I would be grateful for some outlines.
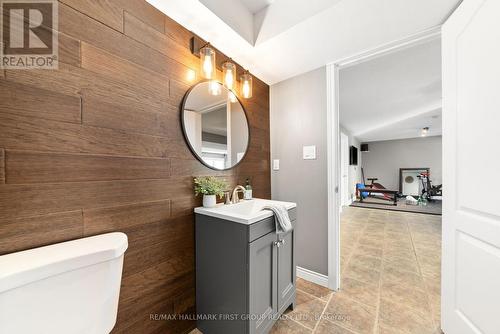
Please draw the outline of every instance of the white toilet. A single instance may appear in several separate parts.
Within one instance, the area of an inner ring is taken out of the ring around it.
[[[113,328],[116,322],[124,254],[128,246],[127,235],[116,232],[90,237],[0,256],[0,334],[108,334]]]

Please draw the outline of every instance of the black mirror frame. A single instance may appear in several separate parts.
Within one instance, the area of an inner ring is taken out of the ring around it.
[[[192,86],[189,89],[185,94],[182,101],[181,106],[180,119],[183,136],[191,152],[198,161],[208,168],[217,171],[227,171],[236,168],[244,160],[247,155],[248,151],[250,147],[251,138],[251,134],[249,121],[246,110],[243,104],[238,96],[235,92],[231,90],[235,96],[238,102],[241,106],[245,116],[248,133],[248,139],[246,149],[244,154],[240,161],[234,165],[228,168],[222,169],[215,168],[207,164],[198,154],[191,144],[188,137],[185,127],[184,119],[184,115],[185,105],[190,94],[193,89],[200,84],[207,82],[214,81],[212,80],[203,80],[196,83]],[[224,88],[227,89],[220,81],[215,81],[219,84]]]

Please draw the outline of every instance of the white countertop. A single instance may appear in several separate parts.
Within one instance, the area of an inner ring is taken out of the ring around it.
[[[265,218],[273,216],[273,212],[268,210],[262,210],[263,207],[269,205],[283,205],[287,210],[297,207],[296,203],[270,200],[255,198],[251,200],[242,200],[239,203],[226,205],[220,204],[215,207],[211,208],[198,207],[194,209],[195,213],[223,219],[244,224],[252,224]]]

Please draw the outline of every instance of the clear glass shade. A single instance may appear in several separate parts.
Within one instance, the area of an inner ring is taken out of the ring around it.
[[[209,93],[214,96],[216,96],[221,95],[222,91],[222,85],[218,82],[215,80],[211,80],[213,81],[210,81],[208,86],[209,90]]]
[[[227,88],[231,90],[235,90],[236,80],[236,66],[234,63],[227,61],[229,62],[225,62],[222,64],[223,78],[223,82],[226,87]]]
[[[204,46],[204,47],[200,49],[200,66],[203,78],[210,79],[214,79],[216,75],[216,55],[214,50],[208,46]]]
[[[245,73],[240,77],[241,85],[241,93],[244,98],[251,98],[252,96],[252,77],[249,73]]]

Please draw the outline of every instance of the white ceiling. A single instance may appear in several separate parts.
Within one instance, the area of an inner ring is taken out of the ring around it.
[[[274,2],[274,0],[238,0],[253,14],[255,14]],[[237,0],[232,0],[235,1],[239,1]]]
[[[340,102],[340,124],[353,135],[363,142],[420,137],[422,128],[429,127],[429,136],[441,135],[441,106],[442,102],[441,79],[441,42],[438,38],[363,62],[340,70],[340,86],[339,90]]]
[[[273,0],[146,0],[167,15],[212,44],[268,84],[273,84],[289,78],[325,65],[329,63],[409,36],[427,29],[441,25],[461,0]]]

